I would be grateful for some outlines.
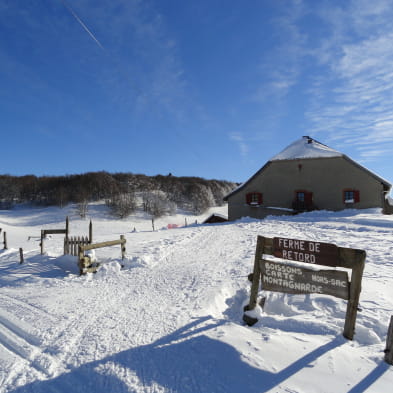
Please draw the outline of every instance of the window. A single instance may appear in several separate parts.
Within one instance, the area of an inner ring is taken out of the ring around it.
[[[356,203],[360,201],[360,194],[358,190],[348,189],[343,191],[343,202],[347,204]]]
[[[292,204],[292,208],[297,211],[307,211],[314,210],[315,208],[313,201],[313,193],[308,191],[302,190],[298,190],[296,191],[295,192],[295,196]]]
[[[308,206],[312,204],[313,202],[313,193],[308,191],[296,191],[296,194],[295,199],[297,202],[304,203]]]
[[[254,206],[258,206],[262,204],[263,202],[262,193],[256,192],[253,192],[246,194],[246,203],[249,205]]]
[[[297,192],[297,201],[300,202],[305,202],[305,193],[303,192]]]

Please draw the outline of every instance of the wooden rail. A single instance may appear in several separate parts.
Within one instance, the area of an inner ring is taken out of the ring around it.
[[[90,250],[107,247],[118,245],[121,245],[121,253],[122,259],[124,259],[126,250],[125,246],[126,242],[124,235],[121,235],[119,240],[108,241],[104,242],[84,245],[80,245],[78,253],[79,259],[78,264],[81,275],[90,272],[94,272],[98,269],[98,264],[93,264],[90,257],[85,255],[85,252]]]
[[[41,251],[41,255],[45,254],[44,253],[44,240],[47,234],[65,234],[66,238],[68,238],[69,230],[69,219],[67,216],[66,221],[66,225],[65,229],[55,229],[41,230],[41,239],[40,243]]]

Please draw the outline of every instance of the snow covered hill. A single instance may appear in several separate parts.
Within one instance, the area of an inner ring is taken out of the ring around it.
[[[393,310],[393,216],[382,216],[378,210],[306,213],[292,217],[273,217],[260,221],[246,219],[233,223],[200,225],[204,217],[180,215],[156,220],[154,233],[151,221],[142,216],[116,221],[109,216],[104,205],[97,204],[89,207],[94,229],[94,241],[116,240],[123,233],[127,239],[127,258],[122,269],[119,246],[96,250],[97,260],[104,262],[98,273],[79,276],[75,257],[62,255],[63,236],[55,235],[45,241],[46,256],[38,253],[40,229],[64,227],[65,216],[69,214],[71,235],[87,235],[88,221],[77,218],[71,207],[42,209],[22,208],[0,212],[0,228],[7,233],[9,250],[0,250],[0,392],[68,392],[203,393],[316,392],[389,392],[393,384],[393,367],[383,362],[387,329]],[[366,249],[367,257],[354,341],[347,341],[342,335],[347,301],[325,295],[288,295],[270,292],[263,293],[267,298],[261,320],[251,328],[242,323],[243,306],[248,303],[250,286],[246,276],[252,271],[257,235],[278,236],[333,243],[345,247]],[[24,249],[25,263],[19,265],[19,246]],[[166,230],[168,224],[183,226]]]

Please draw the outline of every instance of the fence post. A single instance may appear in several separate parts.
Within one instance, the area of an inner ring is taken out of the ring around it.
[[[121,250],[122,260],[124,260],[125,256],[126,249],[125,244],[125,237],[124,235],[120,235],[120,239],[124,242],[121,243]]]
[[[93,241],[93,229],[92,222],[90,219],[89,230],[89,243],[91,244]]]
[[[8,249],[7,240],[6,232],[4,230],[3,235],[3,239],[4,249]]]
[[[66,220],[66,229],[65,227],[66,231],[66,238],[70,237],[69,236],[69,218],[67,215]]]
[[[40,244],[41,250],[41,255],[45,254],[44,253],[44,230],[41,230],[41,240]]]
[[[21,248],[19,248],[20,258],[20,264],[22,264],[24,262],[23,249]]]
[[[385,362],[387,362],[389,364],[393,365],[393,316],[391,316],[390,323],[388,330],[386,346],[385,353]]]
[[[78,265],[80,273],[81,276],[83,273],[83,265],[84,253],[83,246],[79,245],[78,248]]]

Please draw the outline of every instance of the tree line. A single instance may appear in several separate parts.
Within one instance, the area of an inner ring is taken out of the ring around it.
[[[128,173],[110,173],[103,171],[81,174],[58,176],[42,176],[28,175],[22,176],[0,175],[0,209],[9,209],[16,204],[25,203],[48,206],[56,205],[62,207],[72,203],[76,203],[82,216],[86,213],[89,202],[105,200],[107,204],[118,217],[126,217],[139,207],[153,216],[158,217],[165,214],[172,214],[179,208],[199,214],[210,207],[223,204],[223,197],[235,187],[236,183],[220,180],[208,180],[197,177],[177,177],[170,174],[166,176],[162,175],[152,176]]]

